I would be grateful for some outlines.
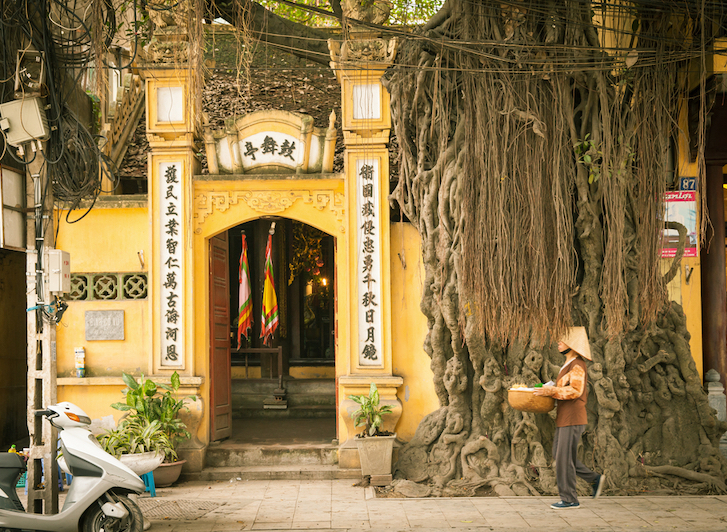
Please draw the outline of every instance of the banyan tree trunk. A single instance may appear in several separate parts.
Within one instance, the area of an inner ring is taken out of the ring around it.
[[[636,8],[628,12],[592,13],[589,1],[561,0],[450,2],[425,30],[402,43],[396,64],[387,75],[395,131],[401,148],[400,180],[392,197],[420,233],[426,274],[421,306],[430,327],[425,342],[441,407],[423,420],[411,441],[400,450],[397,476],[427,483],[440,490],[487,487],[500,494],[557,494],[551,455],[555,414],[528,414],[509,408],[506,390],[514,383],[532,384],[554,380],[564,359],[553,346],[568,325],[586,326],[594,358],[588,369],[588,427],[582,439],[581,460],[595,471],[606,473],[612,494],[676,488],[682,492],[726,492],[727,461],[719,454],[718,441],[727,426],[715,419],[691,355],[685,315],[679,305],[667,300],[659,259],[663,192],[667,184],[669,141],[676,129],[681,91],[680,72],[692,50],[695,13]],[[598,28],[608,27],[609,14],[631,15],[627,33],[638,32],[626,45],[638,43],[639,53],[609,53],[603,48]]]

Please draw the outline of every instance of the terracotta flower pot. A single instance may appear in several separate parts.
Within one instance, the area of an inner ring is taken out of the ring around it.
[[[390,475],[392,468],[392,461],[393,447],[396,437],[396,433],[390,436],[356,437],[355,440],[359,453],[363,476],[373,476]]]
[[[154,471],[154,481],[155,487],[168,487],[178,480],[182,470],[183,465],[186,463],[186,460],[181,460],[174,462],[160,464]]]

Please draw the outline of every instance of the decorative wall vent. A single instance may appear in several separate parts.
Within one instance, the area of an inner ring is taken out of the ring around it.
[[[147,299],[147,278],[145,274],[125,274],[123,277],[123,299]]]
[[[118,298],[118,279],[117,275],[111,274],[102,274],[98,275],[93,275],[92,277],[93,299],[100,300],[114,300]]]
[[[71,289],[69,293],[69,299],[75,301],[82,301],[103,300],[107,301],[116,300],[131,300],[148,299],[148,278],[145,272],[135,273],[75,273],[71,275]]]

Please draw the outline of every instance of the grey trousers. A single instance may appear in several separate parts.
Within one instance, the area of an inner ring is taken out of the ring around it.
[[[576,487],[577,476],[581,478],[590,484],[596,481],[599,475],[589,469],[577,459],[578,444],[586,426],[581,424],[576,426],[556,427],[553,449],[553,454],[556,464],[556,478],[561,500],[570,503],[578,502]]]

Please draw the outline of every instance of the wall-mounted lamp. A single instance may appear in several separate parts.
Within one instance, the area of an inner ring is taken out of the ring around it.
[[[689,265],[685,265],[685,282],[688,286],[690,279],[690,278],[694,271],[694,268]]]

